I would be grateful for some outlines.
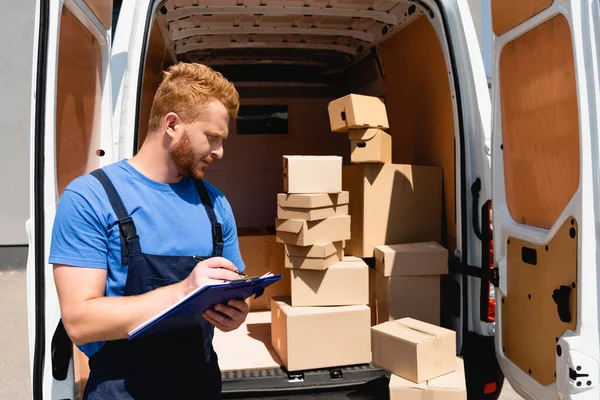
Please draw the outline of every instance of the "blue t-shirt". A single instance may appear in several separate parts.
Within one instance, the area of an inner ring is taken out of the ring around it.
[[[133,218],[143,253],[159,255],[182,256],[210,256],[213,252],[211,225],[193,180],[186,178],[175,184],[166,184],[151,180],[132,167],[125,159],[103,168],[117,190],[128,212]],[[72,181],[63,192],[59,202],[53,228],[49,263],[92,268],[107,269],[105,296],[123,296],[127,275],[127,266],[121,264],[121,245],[119,228],[116,215],[100,182],[91,175],[87,174]],[[224,246],[222,256],[230,261],[242,272],[245,268],[239,249],[236,224],[231,207],[224,195],[212,185],[205,181],[205,185],[211,199],[217,220],[222,224]],[[89,357],[99,350],[105,342],[95,342],[78,347]]]

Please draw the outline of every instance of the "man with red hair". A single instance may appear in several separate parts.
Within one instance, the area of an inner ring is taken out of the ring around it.
[[[167,70],[154,98],[146,139],[136,157],[112,164],[73,180],[61,195],[54,224],[49,262],[54,265],[54,275],[64,327],[72,340],[89,358],[90,374],[83,397],[92,399],[171,398],[220,398],[221,378],[217,357],[212,347],[214,327],[226,331],[234,330],[245,321],[249,308],[245,302],[233,300],[206,312],[196,327],[128,341],[128,332],[206,283],[215,280],[235,280],[244,268],[238,245],[236,223],[229,203],[222,193],[201,178],[211,163],[223,156],[223,141],[227,136],[230,116],[236,118],[239,107],[239,97],[235,87],[220,74],[201,64],[178,63]]]

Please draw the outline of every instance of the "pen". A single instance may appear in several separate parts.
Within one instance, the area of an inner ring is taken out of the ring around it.
[[[236,268],[236,270],[234,272],[238,274],[240,276],[244,278],[248,276],[247,275],[240,271]],[[200,262],[205,260],[206,259],[195,255],[194,254],[193,259]]]

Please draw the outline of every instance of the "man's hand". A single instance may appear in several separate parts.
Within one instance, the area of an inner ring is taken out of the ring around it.
[[[222,257],[212,257],[198,263],[187,278],[183,282],[186,287],[186,294],[189,293],[206,284],[213,281],[231,281],[241,278],[236,272],[238,270],[232,262]]]
[[[246,302],[239,300],[232,300],[234,299],[228,301],[228,305],[219,304],[214,307],[214,310],[207,310],[203,315],[206,320],[223,332],[229,332],[238,328],[246,319],[249,310],[249,306]]]

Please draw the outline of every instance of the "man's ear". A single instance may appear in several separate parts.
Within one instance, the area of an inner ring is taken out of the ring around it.
[[[166,134],[173,138],[176,134],[176,128],[180,123],[181,125],[181,121],[177,114],[173,112],[170,112],[165,116],[164,121],[164,129]]]

